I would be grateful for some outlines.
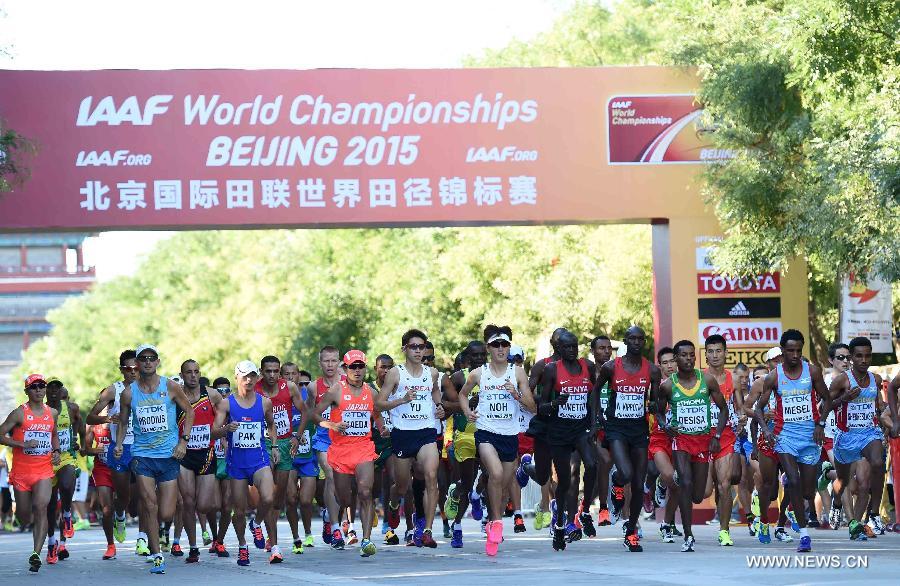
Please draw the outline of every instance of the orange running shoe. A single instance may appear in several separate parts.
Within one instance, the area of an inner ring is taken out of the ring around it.
[[[116,558],[116,548],[114,544],[109,544],[102,558],[104,560],[110,560]]]
[[[600,509],[598,513],[598,521],[597,526],[608,526],[612,524],[610,518],[610,514],[608,509]]]
[[[46,560],[48,564],[56,564],[58,561],[58,542],[52,545],[48,545],[48,549],[47,553]]]
[[[71,515],[68,517],[63,516],[62,523],[62,530],[63,534],[67,539],[71,539],[74,535],[75,531]]]

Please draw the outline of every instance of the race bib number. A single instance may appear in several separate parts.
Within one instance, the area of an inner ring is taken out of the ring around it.
[[[155,433],[164,432],[169,430],[168,412],[165,404],[160,403],[152,405],[142,405],[137,407],[136,414],[138,425],[142,433]]]
[[[416,399],[408,404],[409,409],[401,414],[401,419],[410,421],[417,420],[424,420],[428,419],[434,408],[430,400],[430,393],[421,393],[416,395]]]
[[[791,423],[809,421],[813,420],[812,404],[809,393],[803,393],[795,395],[783,395],[782,400],[783,420],[787,423]]]
[[[186,448],[193,450],[208,449],[211,441],[211,436],[210,425],[206,424],[204,425],[192,426],[188,443]]]
[[[290,434],[291,428],[290,418],[289,418],[286,410],[279,410],[273,412],[277,436],[280,437],[284,437]]]
[[[37,441],[37,445],[33,447],[23,449],[23,454],[34,456],[42,456],[50,453],[52,449],[51,431],[42,431],[30,430],[24,432],[23,438],[24,442]]]
[[[560,419],[582,419],[587,417],[587,393],[576,393],[574,394],[569,394],[566,403],[559,406],[558,415]]]
[[[214,449],[214,453],[216,458],[226,458],[226,450],[224,440],[220,440],[215,443]]]
[[[614,417],[622,419],[638,419],[644,417],[645,413],[645,406],[644,393],[620,393],[616,394],[615,405],[615,410]]]
[[[59,444],[59,449],[63,452],[67,451],[71,449],[71,434],[69,429],[57,431],[58,440]]]
[[[507,393],[497,393],[489,397],[487,393],[482,393],[486,410],[484,413],[486,419],[496,421],[504,421],[513,419],[513,411],[511,401],[506,399]]]
[[[261,438],[262,436],[262,427],[260,422],[241,422],[238,428],[232,435],[232,443],[233,447],[246,449],[259,448],[262,446]]]
[[[874,427],[875,405],[873,401],[865,401],[863,402],[851,402],[847,403],[847,428],[854,429]]]
[[[705,433],[709,427],[708,411],[706,405],[688,405],[680,404],[677,410],[677,421],[678,429],[679,433],[692,434]]]
[[[302,436],[305,442],[299,444],[297,452],[298,455],[308,455],[311,451],[310,434],[308,429],[304,429]]]
[[[393,424],[391,419],[391,415],[389,411],[383,411],[381,414],[384,426],[389,431],[393,429]]]
[[[134,433],[133,422],[131,418],[129,417],[127,424],[125,437],[123,441],[123,445],[133,444],[134,440]]]
[[[364,437],[371,434],[371,414],[367,411],[342,411],[342,422],[348,425],[343,435],[357,437]]]

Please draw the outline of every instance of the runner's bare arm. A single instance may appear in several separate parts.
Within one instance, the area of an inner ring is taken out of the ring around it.
[[[115,394],[115,390],[113,386],[109,386],[101,391],[96,402],[91,408],[85,419],[87,425],[96,425],[108,423],[112,420],[109,416],[101,416],[100,413],[108,406],[114,402]]]
[[[819,409],[820,421],[825,421],[832,408],[832,401],[830,392],[824,381],[823,375],[821,370],[818,366],[810,364],[810,372],[812,380],[813,388],[820,401]]]
[[[375,407],[377,411],[389,411],[402,404],[412,402],[415,398],[415,392],[411,389],[403,396],[393,400],[389,400],[389,397],[397,387],[399,383],[399,370],[396,366],[387,373],[384,385],[376,400]]]
[[[73,449],[79,450],[81,446],[85,446],[85,441],[86,427],[82,418],[79,406],[73,402],[67,402],[68,404],[70,414],[72,423],[72,427],[76,430],[78,445],[74,446]]]
[[[563,395],[550,400],[556,385],[557,373],[559,363],[551,363],[544,368],[541,386],[542,391],[539,397],[539,402],[536,406],[536,412],[542,416],[549,417],[554,414],[560,404],[564,404],[569,396]]]
[[[320,427],[342,433],[347,428],[347,424],[342,421],[337,422],[320,418],[323,412],[330,407],[337,406],[339,402],[342,391],[342,384],[339,382],[331,386],[328,391],[323,395],[315,411],[320,416],[319,425]]]
[[[777,384],[777,371],[773,371],[768,374],[763,381],[762,387],[760,392],[760,396],[755,405],[754,416],[767,441],[771,440],[773,436],[772,432],[768,428],[763,410],[763,406],[767,405],[772,392],[774,392]]]
[[[15,426],[23,424],[23,411],[21,407],[16,407],[7,417],[3,424],[0,424],[0,444],[17,448],[24,448],[26,444],[13,439],[10,435]],[[51,434],[54,438],[56,434]]]
[[[475,421],[477,418],[477,412],[472,412],[469,407],[469,402],[468,398],[471,391],[479,382],[482,367],[480,367],[470,372],[458,394],[458,403],[460,411],[464,414],[469,421]]]
[[[458,371],[449,376],[444,376],[442,383],[442,403],[446,413],[460,413],[458,401],[458,389],[465,383],[462,371]]]
[[[711,400],[714,401],[719,409],[719,417],[716,423],[715,433],[717,438],[720,437],[728,423],[729,419],[729,410],[723,394],[715,377],[707,374],[703,374],[706,380],[707,387]]]
[[[433,367],[429,367],[433,378],[432,398],[435,408],[435,417],[441,420],[445,419],[446,413],[443,408],[442,399],[442,392],[441,387],[438,382],[441,378],[437,369]]]
[[[665,379],[660,385],[657,392],[655,418],[660,428],[670,437],[674,435],[677,427],[668,425],[666,418],[666,414],[670,397],[672,392],[670,379]]]
[[[535,363],[531,370],[529,378],[529,386],[533,393],[535,392],[538,386],[542,384],[542,378],[546,363],[542,360]]]
[[[230,407],[229,401],[222,399],[216,410],[216,413],[211,434],[213,438],[221,438],[226,436],[228,432],[235,432],[239,424],[236,422],[225,423],[229,420]]]
[[[121,457],[123,449],[123,444],[127,430],[127,423],[130,418],[132,392],[130,387],[126,387],[121,394],[119,401],[120,406],[119,419],[120,424],[117,427],[117,431],[115,440],[116,446],[114,452],[117,458]]]
[[[301,432],[300,437],[295,436],[291,437],[298,442],[305,442],[305,437],[302,433],[309,421],[310,420],[309,411],[306,404],[303,400],[302,393],[297,385],[292,382],[288,382],[288,387],[290,391],[292,399],[293,407],[299,411],[301,416],[300,422],[298,428]]]
[[[534,414],[537,408],[533,395],[531,392],[527,375],[526,375],[523,367],[518,366],[515,368],[518,390],[518,401],[528,412]]]
[[[190,401],[187,397],[182,386],[170,380],[167,383],[167,389],[170,397],[184,413],[184,422],[183,429],[188,430],[188,434],[193,426],[195,416],[193,407]],[[186,447],[186,442],[179,436],[179,442],[183,442]]]

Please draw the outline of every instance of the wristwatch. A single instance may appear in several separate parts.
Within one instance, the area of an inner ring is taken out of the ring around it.
[[[826,427],[826,423],[823,421],[819,421],[815,423],[824,429]]]
[[[191,441],[190,440],[190,436],[188,435],[183,435],[179,437],[184,441],[187,442]]]

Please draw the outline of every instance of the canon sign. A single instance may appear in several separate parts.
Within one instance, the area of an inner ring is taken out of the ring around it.
[[[698,326],[698,335],[699,341],[702,345],[708,336],[716,334],[722,335],[728,343],[743,346],[773,346],[779,343],[782,331],[782,322],[727,321],[729,322],[700,322]]]
[[[751,277],[737,278],[711,273],[698,273],[697,278],[698,294],[704,295],[717,294],[752,293],[780,293],[780,273],[768,273]]]

